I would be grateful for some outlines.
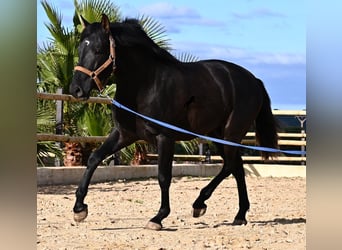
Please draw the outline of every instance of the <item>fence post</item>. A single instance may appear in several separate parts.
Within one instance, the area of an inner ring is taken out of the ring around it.
[[[63,101],[61,100],[57,100],[56,103],[56,125],[55,130],[57,135],[62,135],[63,133]],[[55,166],[61,166],[61,160],[59,157],[55,157]],[[57,94],[63,94],[63,90],[62,88],[58,88],[57,90]],[[62,143],[60,142],[56,142],[56,145],[61,148],[62,147]]]
[[[296,116],[297,120],[300,122],[301,126],[301,132],[302,136],[301,140],[303,141],[307,140],[306,139],[304,135],[305,131],[304,128],[304,124],[306,120],[306,116]],[[305,151],[305,147],[303,144],[301,147],[301,151]],[[301,163],[301,165],[305,165],[303,160]],[[303,154],[300,156],[304,157],[305,155]]]
[[[206,143],[205,146],[206,147],[205,152],[205,163],[211,163],[211,155],[210,148],[208,143]]]
[[[204,154],[203,149],[203,144],[201,141],[198,146],[199,148],[199,155],[203,155]]]

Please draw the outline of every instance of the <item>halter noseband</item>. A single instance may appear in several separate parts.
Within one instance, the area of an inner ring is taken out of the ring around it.
[[[115,62],[115,41],[111,34],[109,34],[110,48],[110,53],[109,57],[99,68],[94,71],[90,71],[90,70],[82,66],[75,66],[74,69],[82,72],[86,74],[92,78],[95,82],[100,92],[104,89],[102,84],[99,78],[98,79],[98,75],[112,63],[113,63],[113,71],[114,71],[116,67]]]

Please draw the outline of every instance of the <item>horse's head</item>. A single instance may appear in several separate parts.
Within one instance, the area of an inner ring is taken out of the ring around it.
[[[75,69],[72,81],[69,90],[72,95],[77,98],[81,98],[85,99],[89,98],[91,89],[98,88],[101,92],[104,84],[107,80],[115,67],[115,43],[110,30],[110,23],[108,17],[103,13],[101,23],[89,23],[81,16],[81,21],[84,29],[81,35],[81,38],[78,50],[79,56],[79,61]]]

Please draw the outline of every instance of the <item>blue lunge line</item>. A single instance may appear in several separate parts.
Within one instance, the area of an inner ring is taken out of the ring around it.
[[[173,130],[179,132],[186,134],[192,135],[196,137],[226,145],[256,150],[268,152],[280,153],[284,153],[298,155],[306,155],[306,151],[287,150],[283,150],[265,147],[253,146],[249,146],[237,143],[224,140],[207,136],[202,135],[183,129],[170,124],[166,123],[138,113],[123,105],[113,99],[112,102],[115,106],[119,108],[127,111],[131,113],[144,119],[159,125]]]

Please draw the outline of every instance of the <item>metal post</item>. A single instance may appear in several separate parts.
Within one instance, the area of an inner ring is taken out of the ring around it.
[[[208,143],[206,143],[205,146],[206,147],[205,152],[205,163],[211,163],[211,155],[210,148]]]
[[[57,100],[56,103],[56,128],[55,126],[56,134],[58,135],[62,135],[63,133],[63,101],[61,100]],[[59,157],[55,157],[55,166],[61,166],[61,161]],[[58,88],[57,90],[57,94],[63,94],[63,90],[62,88]],[[60,147],[62,146],[61,143],[62,142],[56,142],[56,145]]]
[[[203,143],[201,143],[203,142],[199,143],[199,155],[203,155]]]

